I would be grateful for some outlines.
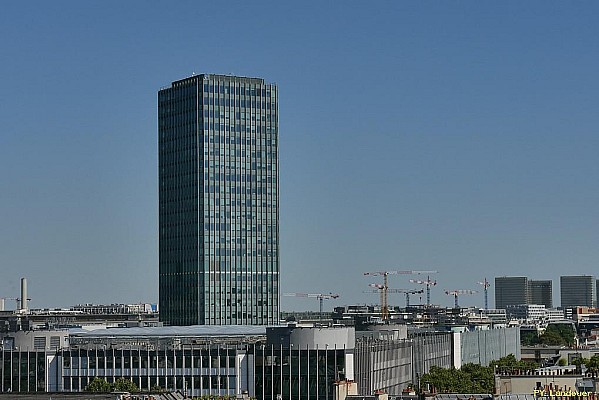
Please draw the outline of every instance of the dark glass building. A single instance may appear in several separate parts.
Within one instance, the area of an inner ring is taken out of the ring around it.
[[[573,307],[584,306],[593,308],[596,307],[596,282],[594,276],[582,275],[576,276],[560,276],[561,307],[565,309]]]
[[[505,309],[507,306],[512,305],[529,304],[530,297],[529,292],[529,285],[527,277],[505,277],[495,277],[495,307],[498,309]]]
[[[260,325],[277,323],[279,314],[279,246],[278,93],[276,85],[265,83],[264,79],[203,74],[176,81],[158,93],[159,168],[159,296],[160,320],[171,325],[230,325],[235,324]]]
[[[552,280],[529,280],[528,282],[529,286],[530,304],[545,305],[546,308],[553,308]]]

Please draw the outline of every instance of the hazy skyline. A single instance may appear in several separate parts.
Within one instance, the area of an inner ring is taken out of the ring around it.
[[[280,95],[281,292],[337,292],[341,297],[324,305],[328,309],[335,305],[378,302],[378,296],[361,293],[378,280],[363,276],[363,271],[436,269],[438,285],[432,289],[432,303],[452,306],[454,298],[443,293],[445,289],[475,289],[481,293],[460,298],[460,305],[483,305],[483,289],[475,282],[507,274],[553,280],[554,303],[559,305],[559,275],[596,274],[599,257],[598,116],[599,26],[595,23],[599,7],[596,3],[530,2],[345,2],[339,5],[304,2],[292,5],[279,3],[113,2],[57,2],[5,3],[0,18],[2,93],[0,144],[0,266],[0,297],[18,297],[20,276],[28,277],[31,307],[56,307],[85,302],[157,302],[157,93],[160,88],[194,73],[218,73],[260,77],[278,84]],[[318,309],[317,300],[281,297],[282,309]],[[390,288],[412,288],[407,277],[391,277]],[[390,303],[404,305],[404,295],[391,296]],[[494,305],[493,285],[488,297]]]

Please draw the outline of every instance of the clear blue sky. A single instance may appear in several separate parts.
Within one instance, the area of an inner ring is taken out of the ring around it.
[[[3,3],[0,18],[0,70],[2,98],[0,109],[0,297],[18,296],[20,276],[28,276],[33,307],[54,307],[86,302],[157,302],[157,90],[193,73],[227,73],[261,77],[280,86],[281,248],[282,292],[338,292],[342,297],[326,306],[378,302],[378,296],[361,293],[374,280],[363,276],[363,271],[386,269],[438,269],[432,302],[450,306],[453,300],[441,292],[446,289],[483,289],[475,282],[500,275],[524,275],[538,279],[553,279],[556,300],[561,274],[596,274],[599,260],[599,76],[599,5],[594,2],[521,1],[255,2],[41,1]],[[317,309],[316,299],[282,298],[283,309]],[[483,293],[462,299],[462,305],[483,305]],[[392,277],[390,287],[412,287],[405,277]],[[390,303],[404,304],[399,294]]]

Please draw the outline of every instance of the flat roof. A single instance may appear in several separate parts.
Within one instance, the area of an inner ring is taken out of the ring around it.
[[[132,336],[139,337],[178,337],[221,337],[266,335],[266,326],[238,325],[225,325],[221,326],[203,325],[195,325],[191,326],[144,327],[118,328],[105,328],[90,330],[75,329],[69,330],[69,335],[77,337],[128,337]]]

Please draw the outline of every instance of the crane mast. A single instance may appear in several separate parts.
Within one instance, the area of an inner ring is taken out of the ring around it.
[[[417,290],[413,289],[403,289],[387,288],[387,294],[392,293],[400,293],[406,295],[406,307],[410,307],[410,295],[415,294],[421,294],[425,291],[422,289]],[[383,302],[384,285],[378,284],[369,284],[368,286],[376,288],[376,290],[365,291],[364,293],[379,293],[381,296],[381,302]]]
[[[477,283],[481,285],[482,285],[484,289],[485,308],[485,310],[488,310],[488,288],[490,287],[490,283],[488,282],[486,278],[484,278],[484,281],[480,282]]]
[[[422,284],[426,285],[427,302],[427,306],[431,305],[430,294],[431,290],[431,286],[433,286],[437,285],[437,281],[435,279],[434,281],[430,279],[430,276],[427,276],[427,280],[418,280],[410,279],[410,282],[413,283]]]
[[[461,289],[459,290],[448,290],[444,292],[448,295],[453,295],[454,297],[454,308],[459,308],[458,296],[461,295],[468,294],[466,295],[474,294],[478,293],[478,292],[474,290]]]
[[[364,276],[383,276],[383,284],[381,288],[381,316],[383,321],[388,321],[389,317],[388,302],[388,276],[391,275],[418,274],[416,275],[425,274],[437,273],[437,271],[418,271],[414,270],[404,271],[396,271],[378,271],[364,272]]]
[[[330,293],[326,294],[320,293],[299,293],[293,292],[295,293],[284,293],[283,296],[292,297],[316,298],[319,300],[319,319],[322,320],[323,310],[323,303],[325,299],[335,299],[339,297],[339,294]]]

